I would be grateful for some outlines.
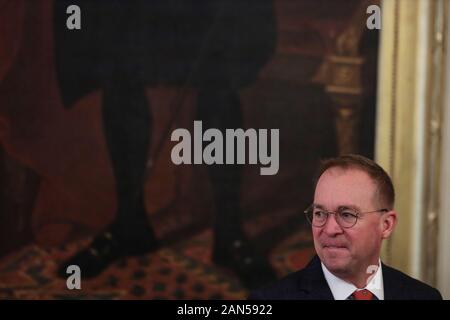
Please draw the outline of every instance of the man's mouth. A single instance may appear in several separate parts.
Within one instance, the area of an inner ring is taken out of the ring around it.
[[[346,246],[338,245],[323,245],[323,248],[332,249],[344,249],[348,248]]]

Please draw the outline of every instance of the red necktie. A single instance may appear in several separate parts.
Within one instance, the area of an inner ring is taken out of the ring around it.
[[[352,295],[354,298],[354,300],[371,300],[373,299],[373,295],[369,290],[363,289],[365,290],[356,290]]]

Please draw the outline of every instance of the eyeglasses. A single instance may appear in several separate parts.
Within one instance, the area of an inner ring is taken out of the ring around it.
[[[337,211],[327,211],[313,204],[307,208],[304,212],[305,216],[312,226],[317,227],[323,227],[326,223],[330,214],[334,214],[336,221],[341,227],[346,228],[351,228],[357,223],[358,219],[360,219],[362,214],[365,214],[379,212],[388,212],[388,209],[381,209],[372,211],[364,212],[359,212],[355,209],[346,207],[339,207]]]

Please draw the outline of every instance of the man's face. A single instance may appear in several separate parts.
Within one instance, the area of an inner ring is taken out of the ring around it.
[[[327,222],[323,227],[312,227],[315,249],[322,262],[332,273],[345,279],[359,273],[366,271],[369,265],[378,265],[380,251],[382,239],[387,238],[392,231],[396,220],[396,214],[393,210],[384,214],[379,212],[362,214],[352,228],[342,228],[337,222],[334,214],[329,215]],[[366,212],[383,209],[376,196],[377,186],[368,174],[358,169],[352,169],[330,168],[323,173],[317,184],[314,197],[314,204],[319,206],[328,211],[335,211],[340,207],[348,207],[355,208],[360,212]]]

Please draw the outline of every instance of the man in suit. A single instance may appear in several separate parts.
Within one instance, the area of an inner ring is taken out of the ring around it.
[[[442,299],[439,291],[380,262],[380,253],[382,241],[390,236],[396,226],[397,213],[394,209],[394,189],[391,179],[381,167],[371,160],[358,155],[346,155],[325,161],[320,168],[314,196],[314,202],[305,212],[306,217],[311,224],[315,249],[317,254],[305,268],[290,275],[272,285],[251,293],[249,299],[355,300],[389,300],[396,299],[409,300]]]
[[[273,55],[276,42],[273,0],[244,1],[210,0],[137,1],[117,0],[112,1],[60,0],[54,3],[55,26],[64,26],[67,18],[66,8],[75,3],[83,10],[83,28],[75,32],[62,27],[55,28],[56,68],[64,106],[70,108],[81,98],[96,90],[102,91],[102,124],[115,180],[117,208],[113,222],[94,238],[91,244],[61,265],[57,273],[63,278],[67,277],[67,266],[79,265],[84,278],[96,277],[112,263],[122,257],[141,255],[159,249],[159,241],[147,218],[144,190],[153,125],[150,104],[155,104],[154,113],[159,109],[158,101],[150,101],[146,93],[149,88],[160,86],[176,89],[178,93],[172,99],[174,110],[182,103],[184,89],[195,88],[197,92],[197,119],[204,122],[204,128],[242,128],[244,121],[241,108],[240,91],[255,81],[261,69]],[[208,166],[216,209],[213,226],[214,230],[212,262],[233,271],[247,288],[276,277],[265,256],[256,252],[255,247],[242,228],[242,216],[239,193],[242,177],[242,165]],[[159,154],[151,154],[152,159],[157,158]]]

